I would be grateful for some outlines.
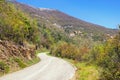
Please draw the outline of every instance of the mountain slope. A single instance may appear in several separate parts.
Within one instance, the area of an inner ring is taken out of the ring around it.
[[[53,25],[54,26],[61,27],[59,28],[64,28],[64,29],[69,31],[69,32],[73,31],[72,32],[75,30],[79,30],[85,33],[91,34],[90,33],[94,35],[99,33],[100,34],[108,34],[112,35],[116,33],[116,30],[109,29],[99,25],[94,24],[78,19],[68,15],[64,13],[57,10],[51,9],[40,8],[39,10],[39,8],[35,8],[19,3],[16,2],[15,5],[16,3],[17,7],[21,8],[24,12],[29,13],[31,16],[36,18],[40,20],[41,22],[41,19],[44,19],[45,21],[46,22]]]

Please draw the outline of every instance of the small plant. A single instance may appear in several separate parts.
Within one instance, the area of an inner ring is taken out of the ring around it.
[[[30,66],[34,64],[39,62],[40,60],[38,57],[37,58],[33,58],[33,59],[26,62],[27,65]]]
[[[0,62],[0,72],[7,73],[9,72],[9,66],[3,62]]]

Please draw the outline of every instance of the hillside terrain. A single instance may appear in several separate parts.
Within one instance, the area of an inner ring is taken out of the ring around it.
[[[50,27],[53,26],[58,27],[56,28],[61,28],[67,33],[71,36],[80,35],[77,37],[84,36],[89,36],[93,38],[93,39],[98,38],[104,38],[109,35],[109,36],[113,36],[117,31],[118,30],[109,29],[99,25],[90,23],[79,19],[75,18],[64,13],[59,11],[59,10],[50,9],[44,8],[35,8],[19,3],[16,2],[15,4],[18,8],[22,9],[25,13],[31,14],[29,15],[35,18],[37,18],[38,22],[42,24],[44,24]]]
[[[35,25],[34,21],[30,19],[27,15],[22,12],[17,10],[12,3],[8,2],[7,2],[4,0],[2,0],[0,3],[0,77],[3,74],[10,72],[12,72],[18,70],[22,68],[24,68],[38,61],[40,60],[36,58],[35,51],[35,46],[36,42],[35,38],[37,38],[37,32],[33,32],[36,31],[37,31],[37,27]],[[35,62],[34,61],[35,59]]]

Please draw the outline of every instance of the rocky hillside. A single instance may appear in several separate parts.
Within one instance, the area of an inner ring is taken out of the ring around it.
[[[34,58],[36,58],[35,53],[34,55],[35,51],[34,48],[31,47],[31,48],[19,45],[14,43],[15,42],[8,41],[4,41],[0,40],[0,74],[3,73],[5,73],[18,70],[27,66],[28,66],[28,62]]]

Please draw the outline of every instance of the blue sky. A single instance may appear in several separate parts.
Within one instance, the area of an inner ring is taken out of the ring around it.
[[[68,14],[75,17],[89,22],[100,25],[110,28],[112,28],[116,29],[118,24],[120,24],[120,0],[18,0],[16,1],[20,2],[30,5],[34,7],[43,8],[50,8],[59,10]]]

